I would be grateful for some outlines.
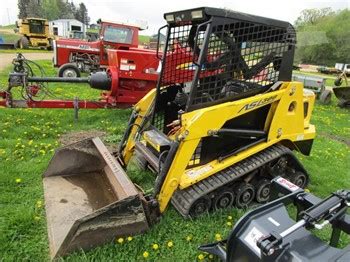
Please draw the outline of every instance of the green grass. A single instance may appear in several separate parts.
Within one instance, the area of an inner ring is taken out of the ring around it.
[[[20,35],[13,33],[5,32],[1,32],[0,30],[0,35],[3,39],[4,43],[13,43],[17,42],[20,38]]]
[[[84,130],[98,130],[106,132],[105,141],[115,143],[120,140],[131,110],[80,110],[80,118],[78,122],[73,121],[73,110],[45,109],[0,109],[0,171],[0,252],[2,261],[26,260],[31,261],[49,261],[45,212],[40,201],[44,202],[41,176],[53,154],[53,149],[60,147],[59,138],[66,133]],[[121,244],[113,242],[87,252],[77,252],[61,260],[71,261],[143,261],[142,252],[149,251],[148,261],[195,261],[200,253],[197,249],[198,245],[215,241],[215,233],[226,237],[232,227],[227,225],[228,216],[232,216],[235,223],[245,211],[232,209],[223,211],[194,220],[185,220],[170,206],[159,223],[145,234],[133,237],[132,241]],[[350,187],[350,156],[348,143],[350,139],[349,120],[349,111],[337,108],[335,100],[330,106],[316,104],[311,122],[316,125],[318,134],[310,157],[298,155],[311,176],[310,190],[317,195],[323,197],[338,189]],[[85,85],[75,85],[51,84],[50,87],[57,96],[74,97],[77,93],[82,98],[97,98],[99,92],[91,89]],[[128,173],[134,181],[147,189],[152,188],[153,175],[147,172],[140,172],[132,166]],[[40,61],[49,75],[56,75],[56,69],[51,68],[51,61]],[[9,68],[0,73],[0,87],[5,87]],[[342,235],[341,244],[343,246],[349,243],[349,236]],[[329,229],[318,233],[325,240],[329,235]],[[160,247],[157,251],[152,250],[153,243],[157,243]],[[175,244],[173,248],[166,247],[169,240]],[[189,241],[185,240],[189,235],[193,239]],[[15,179],[22,179],[18,184]],[[17,98],[20,92],[16,92]]]
[[[0,29],[15,29],[16,27],[16,25],[14,24],[10,24],[8,25],[0,26]]]
[[[3,53],[7,54],[8,53],[12,54],[21,53],[23,54],[28,53],[53,53],[53,51],[51,51],[43,49],[36,49],[32,48],[34,49],[14,49],[4,50],[0,50],[0,54]]]

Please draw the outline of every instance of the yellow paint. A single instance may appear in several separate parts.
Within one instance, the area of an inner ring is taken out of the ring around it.
[[[138,127],[142,122],[144,118],[149,112],[152,107],[156,93],[156,89],[153,89],[145,96],[134,106],[134,111],[138,112],[138,116],[135,121],[123,151],[123,156],[124,162],[127,166],[132,156],[134,151],[135,142],[135,135],[137,134],[138,128]]]
[[[228,102],[182,114],[181,119],[182,126],[177,132],[168,138],[174,140],[176,139],[181,140],[179,146],[159,194],[157,197],[160,205],[160,211],[164,212],[175,190],[179,188],[183,189],[200,181],[236,163],[273,145],[282,141],[296,141],[312,139],[315,137],[315,127],[310,124],[310,119],[315,97],[312,93],[303,93],[303,85],[298,82],[284,82],[278,90],[260,94],[233,102]],[[267,104],[272,104],[265,123],[265,130],[267,133],[267,142],[259,144],[242,152],[228,158],[222,161],[214,160],[207,164],[193,168],[188,167],[192,156],[201,139],[210,135],[210,131],[218,130],[229,120],[266,105]],[[155,92],[154,90],[140,101],[136,106],[140,111],[136,123],[140,124],[144,115],[146,115],[154,100]],[[134,137],[137,129],[134,127],[129,137],[127,145],[124,151],[124,158],[127,164],[132,154],[135,142]],[[309,104],[306,117],[304,119],[304,102]]]

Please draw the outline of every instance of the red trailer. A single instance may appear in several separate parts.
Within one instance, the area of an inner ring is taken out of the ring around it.
[[[118,23],[103,21],[99,21],[100,27],[98,40],[92,42],[79,39],[61,39],[53,42],[54,57],[53,60],[55,67],[59,67],[58,76],[61,77],[80,77],[80,72],[93,72],[105,69],[108,65],[108,59],[107,50],[126,50],[130,51],[127,59],[135,61],[132,54],[141,52],[143,53],[148,52],[143,49],[138,49],[138,32],[146,28],[139,25]]]

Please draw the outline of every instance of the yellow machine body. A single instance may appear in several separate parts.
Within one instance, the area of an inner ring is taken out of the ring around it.
[[[260,94],[255,96],[232,102],[228,102],[214,106],[185,113],[181,115],[181,129],[175,134],[169,137],[172,140],[181,140],[180,145],[167,175],[165,181],[157,198],[160,204],[160,211],[164,212],[174,192],[177,188],[184,189],[240,161],[275,144],[280,143],[294,149],[299,150],[295,142],[306,140],[313,140],[315,137],[315,127],[310,122],[311,114],[314,106],[315,96],[313,93],[303,89],[302,83],[298,82],[283,82],[278,90],[264,94]],[[238,154],[221,161],[216,159],[202,166],[197,166],[193,168],[189,168],[190,160],[201,138],[208,136],[223,126],[226,121],[237,117],[250,111],[255,110],[270,103],[272,105],[265,124],[265,130],[268,134],[267,141],[259,144]],[[152,91],[134,107],[139,116],[134,124],[140,124],[154,102],[155,91]],[[128,163],[134,153],[135,139],[137,125],[135,125],[131,133],[124,151],[124,160]],[[143,137],[142,143],[147,143],[147,137]],[[155,145],[151,141],[156,150],[159,145]]]
[[[33,47],[37,48],[38,47],[43,47],[47,48],[51,47],[51,41],[52,37],[49,32],[49,24],[47,20],[39,18],[35,18],[29,17],[31,18],[20,19],[16,22],[18,33],[24,37],[28,40],[28,46],[26,42],[25,44],[21,38],[19,41],[19,46],[22,48]]]

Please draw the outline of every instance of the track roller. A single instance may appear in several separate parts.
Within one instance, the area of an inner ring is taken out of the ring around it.
[[[216,210],[227,208],[231,207],[233,204],[235,199],[235,195],[233,191],[228,188],[218,191],[218,192],[214,198],[213,203],[213,208]]]
[[[192,218],[196,217],[205,213],[209,213],[209,212],[211,208],[211,200],[208,196],[204,196],[196,200],[196,202],[192,205],[190,210],[189,213]]]
[[[239,182],[235,188],[235,196],[236,194],[235,202],[235,206],[238,208],[244,208],[248,207],[250,203],[251,203],[255,196],[255,190],[254,186],[250,184],[245,182],[241,182],[240,184]]]
[[[270,194],[270,187],[271,183],[269,179],[265,178],[263,178],[257,182],[255,186],[256,190],[255,200],[259,203],[265,203],[269,200]]]
[[[287,175],[289,176],[286,178],[288,179],[294,184],[301,188],[305,188],[308,183],[308,178],[306,174],[300,171],[297,171]]]

